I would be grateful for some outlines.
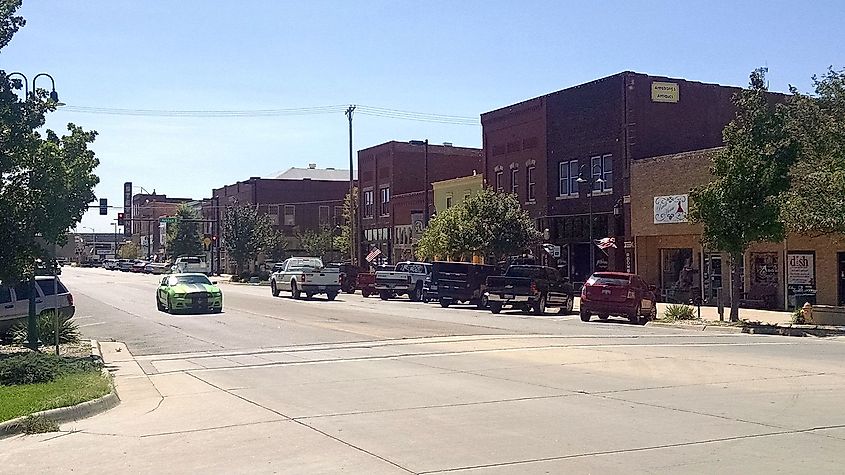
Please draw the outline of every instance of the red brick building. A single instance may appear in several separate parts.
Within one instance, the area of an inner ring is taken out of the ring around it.
[[[163,258],[163,243],[161,237],[159,219],[161,217],[175,215],[178,207],[182,204],[192,202],[190,198],[173,198],[166,195],[153,193],[151,194],[136,194],[132,196],[132,206],[130,227],[132,239],[140,247],[142,256],[147,257],[158,256],[159,260]]]
[[[722,130],[735,114],[731,98],[738,88],[630,72],[623,72],[482,114],[484,161],[483,173],[487,184],[504,192],[515,192],[546,237],[546,242],[562,246],[561,258],[555,260],[548,255],[542,256],[547,262],[555,264],[575,282],[583,281],[593,269],[606,267],[616,270],[634,270],[634,256],[630,228],[630,164],[635,160],[722,145]],[[590,263],[590,210],[592,206],[593,238],[615,237],[619,249],[609,249],[608,256],[594,248],[595,262]],[[578,184],[579,175],[593,183],[593,196],[589,197],[590,182]]]
[[[292,168],[284,172],[265,178],[255,177],[213,190],[211,200],[204,200],[204,219],[219,220],[221,231],[225,220],[225,209],[235,203],[257,205],[260,212],[268,214],[275,228],[289,239],[288,251],[293,252],[298,251],[298,242],[294,237],[297,231],[316,230],[322,227],[336,228],[342,219],[343,201],[349,190],[349,170],[333,169],[319,169],[313,163],[307,168]],[[221,250],[221,261],[225,263],[225,250]]]
[[[413,258],[413,241],[421,233],[425,206],[425,192],[428,188],[429,216],[434,214],[434,201],[430,183],[463,176],[467,176],[480,171],[482,164],[482,154],[480,149],[454,146],[448,143],[441,145],[428,144],[428,184],[425,179],[426,171],[425,146],[410,144],[406,142],[392,141],[358,151],[358,160],[360,187],[361,232],[362,238],[360,253],[361,263],[373,247],[378,247],[390,262]]]

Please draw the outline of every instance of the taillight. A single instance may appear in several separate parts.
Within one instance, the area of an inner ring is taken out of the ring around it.
[[[584,285],[581,290],[581,297],[582,299],[586,299],[587,297],[587,287],[588,286]]]
[[[530,287],[531,293],[536,294],[538,293],[538,290],[535,281],[531,281]]]
[[[73,297],[72,294],[68,293],[67,296],[68,301],[68,305],[72,306],[74,303]]]
[[[635,299],[635,294],[633,290],[629,290],[627,294],[627,299],[631,300]]]
[[[301,276],[301,282],[306,282],[306,276],[307,275],[303,274]]]

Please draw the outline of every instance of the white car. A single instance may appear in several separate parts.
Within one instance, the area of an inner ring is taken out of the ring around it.
[[[197,256],[185,256],[177,258],[173,267],[173,272],[178,273],[197,273],[210,274],[210,270],[209,265],[204,258]]]
[[[72,317],[75,312],[73,296],[57,277],[49,276],[36,276],[36,314],[51,310],[58,309],[61,317],[66,319]],[[25,322],[28,315],[30,290],[30,281],[25,281],[11,287],[0,284],[0,331],[4,331],[17,322]]]

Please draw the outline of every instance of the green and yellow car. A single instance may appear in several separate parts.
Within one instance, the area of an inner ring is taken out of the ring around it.
[[[189,273],[180,274],[172,274],[163,278],[157,291],[156,302],[158,310],[173,313],[177,311],[222,312],[222,291],[203,274]]]

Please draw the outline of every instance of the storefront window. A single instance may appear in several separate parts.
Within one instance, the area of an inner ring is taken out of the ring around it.
[[[681,248],[677,249],[661,249],[661,289],[666,302],[686,303],[696,295],[698,290],[698,271],[694,266],[692,248]]]

